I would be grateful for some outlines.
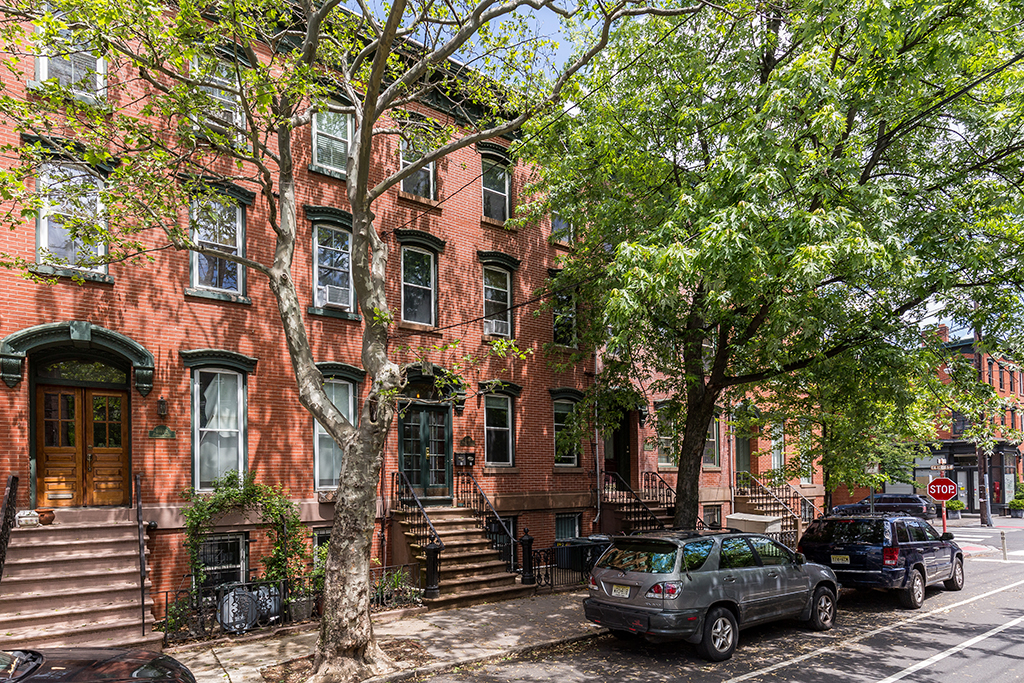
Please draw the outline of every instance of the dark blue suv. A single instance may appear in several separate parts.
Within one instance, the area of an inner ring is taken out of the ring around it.
[[[833,570],[843,587],[872,588],[897,591],[903,607],[917,609],[923,604],[926,586],[941,581],[947,590],[959,591],[964,585],[963,553],[950,533],[939,535],[927,521],[911,516],[869,514],[818,518],[809,525],[798,543],[798,551],[804,554],[808,561],[828,566]]]

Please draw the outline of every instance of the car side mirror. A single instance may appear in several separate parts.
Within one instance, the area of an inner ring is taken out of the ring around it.
[[[951,532],[948,532],[941,534],[940,539],[943,541],[950,541],[954,540],[954,534]]]
[[[806,563],[806,559],[804,553],[796,552],[795,555],[795,563],[798,565],[802,565]]]

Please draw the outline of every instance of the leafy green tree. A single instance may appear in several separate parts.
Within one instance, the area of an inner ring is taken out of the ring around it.
[[[552,286],[576,294],[580,354],[604,347],[606,363],[601,385],[666,398],[681,428],[676,525],[692,527],[697,520],[699,472],[708,427],[727,392],[750,390],[841,356],[880,347],[914,348],[929,300],[956,321],[979,320],[1004,330],[1020,318],[1022,93],[1020,9],[1017,5],[984,1],[806,2],[733,8],[733,17],[703,14],[678,19],[655,17],[622,25],[582,80],[564,95],[577,105],[571,116],[536,122],[539,138],[524,151],[541,169],[535,213],[555,209],[575,228],[578,242]]]
[[[392,317],[385,295],[389,253],[374,215],[375,202],[386,192],[457,149],[517,131],[531,117],[554,108],[571,78],[603,48],[612,25],[621,18],[655,11],[663,15],[697,14],[703,3],[652,9],[643,0],[583,1],[566,10],[552,0],[467,1],[397,0],[378,9],[360,1],[349,9],[336,0],[219,0],[168,5],[127,0],[11,0],[0,19],[0,38],[6,58],[0,112],[16,143],[7,141],[0,186],[6,226],[24,230],[32,218],[54,207],[56,241],[38,255],[0,254],[3,263],[42,278],[70,265],[80,268],[117,261],[142,261],[156,249],[190,250],[219,265],[215,275],[229,290],[243,271],[266,285],[275,297],[301,402],[340,446],[344,455],[326,572],[325,606],[312,681],[358,680],[393,668],[373,638],[369,612],[369,571],[376,485],[404,374],[388,346]],[[330,129],[342,115],[353,119],[345,169],[347,199],[352,215],[352,272],[355,294],[363,312],[362,362],[371,386],[355,426],[329,401],[312,355],[293,273],[297,227],[297,161],[315,119]],[[225,243],[217,225],[231,208],[224,191],[259,203],[269,217],[269,245],[244,252]],[[550,60],[549,42],[533,29],[532,14],[543,10],[561,17],[570,31],[593,30],[574,58],[559,67]],[[188,230],[186,207],[202,230]]]

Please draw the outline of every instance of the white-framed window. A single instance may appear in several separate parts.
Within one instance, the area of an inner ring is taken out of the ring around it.
[[[510,179],[507,164],[484,156],[483,163],[482,185],[483,189],[483,216],[500,221],[508,220],[510,213],[510,200],[509,183]]]
[[[315,477],[317,489],[334,489],[338,487],[342,458],[342,450],[326,430],[315,420]],[[354,425],[354,408],[355,392],[352,382],[328,378],[323,385],[328,397],[338,410]]]
[[[677,467],[674,427],[674,421],[665,406],[660,407],[656,406],[656,427],[658,443],[658,467]]]
[[[342,174],[346,173],[349,146],[351,138],[351,117],[347,114],[324,111],[318,113],[313,117],[312,132],[313,164],[318,167],[330,170]]]
[[[559,513],[555,515],[555,540],[564,540],[580,537],[581,519],[581,513]]]
[[[37,191],[42,201],[37,228],[37,262],[54,264],[60,267],[74,267],[106,273],[106,265],[93,263],[96,259],[106,254],[106,246],[101,243],[89,243],[92,239],[84,236],[90,232],[90,227],[103,227],[100,193],[103,184],[101,178],[89,167],[73,163],[50,162],[42,164],[37,181]]]
[[[244,206],[224,195],[195,197],[190,208],[190,222],[193,240],[199,245],[227,254],[244,255]],[[244,269],[234,262],[223,258],[192,251],[191,285],[195,288],[237,294],[244,294]]]
[[[229,583],[236,583],[246,581],[248,576],[247,565],[246,539],[244,533],[210,535],[205,538],[200,548],[199,559],[205,575],[202,587],[214,587]]]
[[[435,162],[431,162],[418,169],[402,181],[401,188],[403,192],[432,200],[436,199],[435,174]],[[401,160],[403,169],[411,165],[425,153],[415,149],[403,140]]]
[[[198,368],[193,371],[193,411],[194,487],[200,490],[211,490],[214,481],[230,471],[243,472],[245,459],[245,376],[231,370]]]
[[[511,466],[514,460],[513,453],[511,397],[498,394],[487,394],[485,398],[485,460],[487,465],[504,466]]]
[[[575,296],[570,292],[563,291],[555,294],[555,306],[553,312],[553,340],[555,344],[572,347],[576,345],[576,305]]]
[[[702,508],[702,520],[708,528],[720,528],[722,525],[722,505],[704,505]]]
[[[231,138],[241,134],[246,127],[239,94],[238,67],[236,63],[214,57],[197,60],[193,63],[203,84],[200,88],[210,100],[203,105],[203,119],[200,125],[210,132]]]
[[[484,309],[484,333],[506,337],[511,336],[511,278],[509,272],[503,269],[484,266],[483,271]]]
[[[708,428],[702,462],[705,467],[720,467],[720,426],[718,416],[715,416]]]
[[[429,251],[405,245],[402,249],[402,321],[435,326],[435,304],[436,288],[434,255]]]
[[[351,232],[325,224],[315,224],[314,229],[314,253],[316,254],[314,266],[316,286],[315,291],[315,302],[318,307],[332,307],[353,311],[353,290],[351,271]]]
[[[64,88],[68,88],[74,96],[89,100],[94,100],[104,95],[106,80],[106,60],[96,55],[90,46],[76,40],[71,30],[62,28],[53,44],[44,46],[36,62],[36,81],[40,83],[51,81]]]
[[[771,445],[772,469],[782,469],[785,465],[785,432],[783,423],[777,423],[772,426],[771,433]]]
[[[569,400],[560,399],[553,401],[555,448],[554,465],[559,466],[579,467],[580,448],[578,444],[559,443],[564,442],[569,432],[568,427],[568,420],[575,406],[575,402]]]

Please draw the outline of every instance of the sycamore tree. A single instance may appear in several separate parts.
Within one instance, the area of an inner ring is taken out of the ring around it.
[[[570,116],[537,121],[537,136],[524,152],[543,169],[535,211],[554,210],[576,230],[577,242],[553,286],[576,296],[581,353],[603,347],[606,364],[600,385],[617,392],[632,385],[649,399],[665,398],[662,408],[679,430],[676,526],[692,527],[697,519],[700,466],[709,425],[730,394],[769,389],[768,382],[859,350],[916,347],[928,301],[959,321],[973,319],[1003,328],[1021,315],[1021,170],[1024,123],[1023,27],[1019,5],[1001,2],[916,0],[831,2],[801,1],[753,6],[748,13],[645,19],[624,24],[566,98],[577,105]]]
[[[59,205],[58,238],[36,255],[0,254],[4,264],[43,277],[65,266],[84,268],[117,261],[144,263],[151,251],[169,248],[196,252],[218,267],[205,273],[227,287],[244,273],[274,293],[301,403],[341,447],[344,455],[328,559],[325,604],[312,681],[354,680],[389,671],[391,664],[374,641],[369,615],[368,584],[376,485],[404,374],[388,345],[392,316],[385,294],[389,253],[373,209],[380,196],[451,152],[487,139],[510,135],[537,114],[556,107],[569,80],[601,50],[615,21],[651,12],[662,16],[696,14],[703,2],[654,8],[639,0],[561,4],[548,0],[396,1],[382,5],[360,2],[284,0],[219,0],[168,4],[120,0],[13,0],[5,5],[0,31],[5,58],[1,116],[14,135],[7,141],[0,187],[8,228],[24,229],[38,213]],[[346,198],[352,221],[352,279],[363,315],[362,364],[371,381],[357,424],[350,424],[328,398],[314,361],[292,272],[297,230],[297,171],[312,124],[347,141]],[[256,203],[267,216],[269,248],[243,250],[220,230],[238,199]],[[560,66],[550,60],[549,44],[530,21],[541,10],[562,21],[582,41],[575,57]]]

